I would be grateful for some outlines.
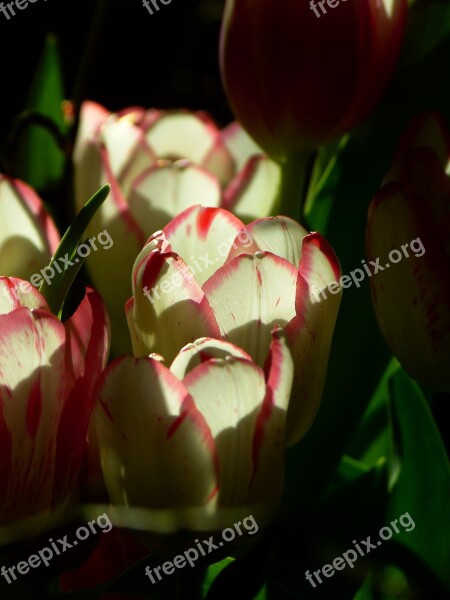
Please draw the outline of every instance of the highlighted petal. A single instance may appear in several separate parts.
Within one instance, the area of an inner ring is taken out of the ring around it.
[[[212,175],[202,168],[183,161],[174,163],[161,162],[145,171],[134,184],[129,200],[130,210],[136,220],[146,230],[154,230],[161,229],[175,216],[187,208],[199,203],[204,206],[219,207],[221,199],[221,190],[217,179]]]
[[[236,170],[239,171],[243,168],[251,157],[263,154],[262,150],[247,133],[238,122],[233,122],[222,131],[222,138],[233,157],[236,163]]]
[[[24,281],[14,277],[9,278],[5,277],[0,277],[0,314],[7,314],[18,308],[24,307],[31,309],[36,309],[49,310],[48,306],[46,301],[36,288],[27,281]]]
[[[45,522],[52,504],[56,447],[56,434],[64,400],[73,382],[65,373],[65,337],[64,326],[55,316],[43,311],[20,308],[9,314],[0,316],[0,336],[1,372],[0,401],[2,416],[0,426],[6,434],[7,452],[11,462],[3,469],[2,492],[0,499],[0,525],[15,526],[11,521],[40,514],[40,522],[35,524],[40,530]],[[21,533],[18,524],[17,534]]]
[[[207,507],[215,504],[217,492],[217,461],[214,442],[206,422],[195,406],[184,385],[163,364],[149,358],[137,359],[126,357],[113,362],[99,380],[96,393],[98,400],[96,419],[104,477],[111,501],[115,504],[154,509],[173,507],[174,509],[201,505]]]
[[[171,246],[172,250],[181,256],[195,275],[197,281],[201,284],[207,280],[220,266],[224,264],[236,236],[244,226],[242,222],[226,210],[215,208],[207,208],[199,206],[195,206],[186,210],[173,219],[163,230],[167,240]]]
[[[272,214],[275,210],[279,198],[281,183],[281,168],[274,162],[265,156],[259,155],[250,159],[244,168],[230,183],[224,193],[223,207],[234,212],[240,218],[246,222],[261,216]]]
[[[195,341],[199,336],[220,337],[219,327],[202,289],[182,259],[174,253],[162,253],[158,250],[152,250],[141,266],[134,291],[134,300],[127,305],[127,317],[133,344],[133,348],[135,356],[144,356],[154,352],[163,355],[167,361],[172,361],[180,349],[187,344]]]
[[[253,240],[255,248],[272,253],[285,259],[297,268],[301,257],[303,239],[310,233],[295,221],[287,217],[279,217],[268,217],[254,221],[247,226],[245,230],[245,235],[241,232],[235,241],[234,246],[230,253],[228,260],[244,252],[250,252],[246,247],[249,243],[249,239]]]
[[[229,356],[245,359],[251,361],[251,357],[245,352],[234,345],[219,339],[204,338],[200,338],[193,343],[186,346],[181,350],[172,363],[170,369],[179,379],[183,379],[187,373],[200,364],[214,358],[225,358]]]
[[[173,160],[186,159],[201,166],[209,156],[219,137],[219,131],[211,120],[201,113],[196,114],[182,111],[165,113],[153,123],[146,133],[146,138],[151,148],[159,158],[167,158]]]
[[[258,365],[264,365],[271,341],[271,331],[275,325],[285,326],[295,315],[295,299],[297,280],[297,271],[289,262],[270,253],[259,252],[255,255],[244,254],[237,257],[220,268],[203,286],[208,301],[215,315],[223,337],[250,354]]]
[[[252,451],[255,426],[265,395],[266,388],[263,372],[254,363],[244,360],[231,357],[227,359],[214,359],[203,363],[188,373],[183,382],[193,398],[196,406],[204,417],[216,442],[219,461],[219,506],[247,505],[249,486],[252,478],[253,468]]]
[[[0,274],[8,276],[15,276],[26,279],[48,264],[51,256],[59,244],[59,234],[51,218],[47,213],[41,200],[31,188],[22,182],[0,174]]]

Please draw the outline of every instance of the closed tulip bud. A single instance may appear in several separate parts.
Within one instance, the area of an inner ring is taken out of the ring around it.
[[[223,78],[231,105],[240,122],[261,147],[273,158],[284,162],[287,156],[316,148],[345,133],[368,114],[382,94],[395,66],[402,40],[408,0],[330,0],[319,2],[304,0],[227,0],[221,38],[221,62]]]
[[[109,333],[108,320],[102,301],[96,292],[89,290],[76,311],[64,324],[51,313],[43,296],[29,283],[18,279],[0,277],[0,477],[2,493],[0,497],[0,544],[10,543],[19,538],[35,535],[58,524],[76,496],[78,475],[86,450],[86,438],[92,406],[92,388],[96,378],[105,365],[109,349]]]
[[[126,350],[129,342],[123,310],[124,304],[131,294],[131,272],[134,259],[150,234],[163,227],[180,212],[189,206],[200,203],[212,207],[225,207],[246,220],[271,214],[279,196],[280,170],[247,135],[236,122],[220,131],[207,114],[184,111],[163,111],[132,108],[113,114],[97,104],[88,101],[82,106],[80,127],[74,155],[76,208],[80,210],[88,198],[105,183],[111,183],[111,194],[92,221],[88,229],[88,235],[95,235],[106,228],[114,241],[114,246],[106,253],[92,253],[86,264],[96,288],[105,300],[112,320],[114,348],[122,353]]]
[[[450,391],[450,385],[450,273],[448,267],[450,256],[450,179],[445,170],[449,162],[450,139],[439,117],[428,113],[415,120],[402,138],[396,159],[380,191],[370,205],[367,228],[367,253],[370,260],[380,257],[384,270],[371,278],[371,288],[374,307],[381,330],[392,351],[409,374],[419,382],[437,390]]]
[[[60,240],[59,234],[51,218],[47,213],[41,200],[31,188],[20,180],[16,180],[0,173],[0,275],[14,276],[26,279],[30,277],[48,264],[58,245]]]
[[[273,327],[280,326],[285,330],[295,367],[292,396],[289,408],[287,427],[288,443],[295,443],[306,433],[316,414],[323,390],[330,346],[341,295],[339,288],[323,302],[317,301],[316,292],[340,277],[340,267],[334,252],[323,237],[316,233],[309,233],[298,223],[286,217],[271,217],[254,221],[247,226],[225,210],[196,206],[182,212],[161,231],[152,236],[137,258],[133,270],[133,297],[125,306],[135,355],[141,357],[155,352],[172,361],[180,347],[200,337],[222,338],[245,350],[260,367],[264,366],[268,354]]]
[[[161,357],[123,358],[115,360],[98,380],[95,393],[97,397],[96,420],[104,477],[113,506],[140,509],[139,527],[155,532],[172,532],[182,529],[205,531],[219,530],[245,518],[251,513],[258,524],[265,525],[271,518],[278,505],[282,490],[285,425],[294,369],[285,334],[276,327],[272,333],[266,370],[261,369],[244,350],[222,340],[203,338],[185,347],[175,356],[170,368],[161,363]]]

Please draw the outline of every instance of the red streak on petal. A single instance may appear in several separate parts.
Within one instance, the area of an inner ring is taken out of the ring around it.
[[[202,208],[199,212],[197,219],[197,231],[200,238],[205,239],[211,227],[211,225],[218,211],[214,208]]]

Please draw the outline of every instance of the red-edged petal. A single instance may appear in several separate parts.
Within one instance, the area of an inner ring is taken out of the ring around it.
[[[203,286],[206,296],[219,324],[223,337],[250,354],[258,365],[264,365],[270,345],[272,328],[276,325],[285,326],[295,315],[295,295],[297,279],[297,271],[288,261],[269,253],[258,252],[256,255],[244,254],[227,263],[212,276]]]
[[[253,252],[257,250],[267,251],[281,257],[290,262],[293,266],[298,267],[299,261],[301,256],[303,239],[310,233],[295,221],[287,217],[280,216],[278,217],[269,217],[256,220],[249,224],[244,230],[240,232],[234,242],[233,247],[227,260],[229,260],[242,253],[249,252]]]
[[[200,337],[220,337],[219,329],[213,313],[202,289],[182,259],[176,253],[162,253],[158,250],[152,250],[144,260],[138,257],[136,264],[140,266],[134,287],[134,301],[126,306],[129,327],[133,343],[133,348],[135,356],[144,356],[154,352],[161,354],[168,361],[172,361],[180,349]]]
[[[14,275],[25,279],[30,277],[48,264],[51,256],[58,246],[60,239],[59,234],[52,219],[47,213],[41,200],[29,186],[19,180],[0,174],[0,273],[7,276]]]
[[[264,399],[266,390],[264,375],[261,369],[251,362],[233,357],[225,359],[215,359],[202,363],[187,374],[183,382],[193,398],[196,406],[205,419],[215,440],[219,462],[219,506],[242,505],[248,504],[249,488],[253,472],[253,440],[256,421]]]
[[[1,358],[0,377],[2,383],[0,389],[2,416],[1,428],[6,432],[6,458],[11,460],[3,469],[2,492],[0,499],[0,526],[0,542],[4,542],[9,536],[13,537],[40,531],[47,525],[54,489],[54,471],[58,425],[64,401],[74,381],[65,369],[65,333],[63,324],[53,315],[45,311],[20,308],[7,315],[0,315],[0,354]],[[20,520],[26,518],[33,519],[22,527]]]
[[[28,282],[14,277],[9,278],[5,277],[0,277],[0,314],[6,314],[18,308],[24,307],[31,309],[36,309],[49,310],[46,300],[44,298],[35,287]]]
[[[220,137],[218,129],[208,116],[203,113],[194,113],[187,111],[169,111],[162,114],[147,130],[146,137],[148,144],[159,158],[167,158],[172,160],[187,159],[196,164],[201,165],[207,160]]]
[[[184,378],[186,374],[198,365],[213,358],[225,358],[228,356],[232,356],[252,361],[251,357],[241,349],[230,343],[219,339],[205,338],[201,338],[192,343],[184,347],[175,358],[169,369],[180,379]]]
[[[187,209],[172,220],[163,230],[166,238],[174,252],[181,256],[188,265],[200,284],[207,280],[220,266],[224,264],[236,236],[244,226],[242,222],[227,211],[217,208],[209,208],[198,206],[194,206]]]
[[[99,381],[96,391],[97,398],[96,419],[104,475],[110,498],[113,504],[154,509],[181,509],[185,507],[211,507],[216,502],[217,488],[217,463],[215,447],[209,428],[194,404],[185,386],[165,367],[159,362],[150,358],[135,359],[127,357],[113,361]]]
[[[287,331],[295,367],[294,381],[288,414],[287,431],[288,445],[295,443],[305,435],[313,421],[317,412],[323,392],[332,337],[342,295],[342,291],[339,287],[336,294],[326,289],[325,299],[321,301],[321,297],[318,292],[333,281],[339,281],[341,273],[339,263],[335,254],[328,242],[319,233],[312,233],[304,238],[296,295],[296,316],[287,327]]]
[[[273,510],[280,497],[283,486],[283,470],[285,438],[285,427],[294,374],[294,365],[285,334],[281,328],[276,328],[272,333],[272,339],[268,358],[265,366],[267,385],[267,393],[256,423],[253,444],[253,452],[254,472],[251,487],[252,502],[256,502],[262,498],[273,499]]]

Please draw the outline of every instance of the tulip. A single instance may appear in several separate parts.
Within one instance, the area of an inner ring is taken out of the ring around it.
[[[74,501],[77,491],[77,478],[86,448],[86,438],[92,405],[91,393],[95,378],[105,365],[109,347],[109,332],[107,315],[98,294],[89,288],[76,312],[63,324],[51,313],[43,296],[29,283],[18,279],[0,277],[0,477],[2,488],[0,499],[0,544],[9,543],[21,537],[35,535],[58,523]]]
[[[284,334],[280,328],[273,328],[268,359],[264,372],[243,349],[223,340],[202,338],[183,348],[175,357],[169,368],[162,364],[162,357],[155,355],[141,358],[123,357],[113,362],[99,379],[94,393],[97,398],[96,420],[104,478],[113,506],[141,509],[138,525],[142,528],[161,533],[184,529],[207,531],[223,529],[251,514],[261,527],[270,520],[280,500],[283,481],[284,430],[293,374],[293,364]]]
[[[52,219],[47,213],[41,200],[31,188],[20,180],[16,180],[0,173],[0,274],[6,276],[14,276],[27,279],[47,265],[59,244],[60,238]]]
[[[380,328],[387,343],[406,371],[420,383],[437,390],[450,391],[449,359],[450,355],[450,274],[448,268],[450,253],[450,180],[445,170],[450,164],[450,137],[443,128],[442,121],[430,113],[414,121],[402,138],[396,159],[379,192],[370,205],[367,228],[367,254],[370,259],[381,257],[381,265],[389,263],[388,253],[396,257],[389,262],[397,262],[371,278],[371,288],[374,308]]]
[[[333,251],[324,238],[317,233],[308,233],[301,225],[286,217],[257,219],[245,227],[241,221],[225,210],[195,206],[184,211],[163,229],[151,237],[137,258],[133,270],[133,296],[125,306],[135,355],[141,357],[155,352],[172,361],[180,347],[200,337],[211,337],[226,340],[245,350],[260,367],[264,365],[268,354],[273,326],[281,326],[286,332],[295,367],[294,382],[288,417],[288,443],[295,443],[305,434],[314,419],[322,394],[333,330],[340,301],[340,288],[324,302],[316,302],[315,292],[340,276],[339,263]]]
[[[111,183],[111,196],[98,212],[88,230],[88,235],[94,235],[106,228],[114,240],[114,247],[106,253],[93,254],[86,263],[95,286],[105,299],[112,319],[114,347],[124,351],[129,343],[123,311],[124,304],[131,294],[131,272],[134,259],[150,234],[164,226],[183,209],[198,203],[214,207],[223,206],[247,220],[270,214],[278,197],[280,175],[278,166],[267,158],[236,122],[220,131],[206,114],[183,111],[145,110],[141,108],[130,108],[112,115],[105,108],[88,101],[82,107],[80,128],[74,155],[76,204],[79,211],[86,200],[104,183]]]
[[[275,160],[286,162],[289,155],[297,155],[327,143],[347,132],[370,112],[382,94],[394,69],[402,41],[408,0],[331,0],[320,2],[321,10],[315,3],[304,0],[227,0],[222,30],[220,55],[223,79],[233,110],[243,126],[261,147]]]

